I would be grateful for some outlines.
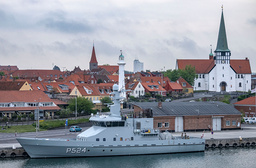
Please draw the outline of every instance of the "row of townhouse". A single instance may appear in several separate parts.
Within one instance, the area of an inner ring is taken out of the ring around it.
[[[153,97],[156,95],[160,95],[164,96],[171,95],[179,93],[184,93],[186,94],[193,93],[193,87],[186,81],[181,77],[176,81],[175,82],[171,82],[168,77],[162,77],[161,73],[155,73],[158,75],[153,76],[152,73],[148,72],[137,72],[137,73],[132,75],[132,76],[127,77],[127,81],[126,88],[128,91],[129,96],[131,96],[138,97],[143,96],[147,93],[150,93]]]

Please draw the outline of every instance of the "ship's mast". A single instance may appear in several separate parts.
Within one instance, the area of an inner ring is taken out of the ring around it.
[[[121,117],[120,112],[120,98],[121,100],[120,94],[118,90],[119,90],[119,86],[116,84],[114,84],[113,87],[113,92],[110,94],[112,95],[114,104],[112,105],[110,105],[110,112],[112,117]]]

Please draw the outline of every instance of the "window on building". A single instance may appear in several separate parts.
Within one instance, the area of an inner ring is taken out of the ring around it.
[[[120,137],[120,141],[123,141],[123,137]]]
[[[240,75],[238,73],[238,78],[240,78]]]
[[[201,78],[201,74],[200,73],[199,78]]]
[[[242,83],[240,81],[239,83],[239,87],[242,87]]]
[[[212,79],[214,80],[214,76]]]
[[[213,87],[214,89],[214,84]]]
[[[162,123],[158,123],[158,128],[162,128]]]
[[[232,122],[232,126],[236,126],[236,121],[234,119]]]
[[[226,122],[226,126],[230,126],[230,121],[228,119]]]
[[[204,79],[204,74],[202,76]]]
[[[201,87],[201,83],[199,81],[198,83],[198,87]]]
[[[106,138],[103,138],[103,141],[106,141]]]
[[[165,128],[168,128],[169,127],[169,123],[167,122],[165,122]]]
[[[99,141],[99,138],[96,138],[96,141]]]
[[[241,78],[243,78],[243,75],[241,73]]]
[[[224,77],[224,74],[222,74],[222,77]]]
[[[224,66],[222,68],[224,71]]]
[[[232,81],[232,76],[231,79]]]
[[[185,87],[186,87],[186,83],[184,82],[182,82],[182,86]]]
[[[134,139],[134,137],[131,137],[131,141],[135,140]]]
[[[116,138],[113,138],[113,141],[116,141]]]

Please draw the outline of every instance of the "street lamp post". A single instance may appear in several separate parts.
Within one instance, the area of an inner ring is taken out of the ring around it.
[[[36,128],[36,137],[37,137],[39,130],[39,101],[38,104],[36,111],[37,115]]]
[[[75,117],[77,120],[77,96],[75,99]]]

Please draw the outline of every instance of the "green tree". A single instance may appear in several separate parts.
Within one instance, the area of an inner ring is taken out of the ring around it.
[[[0,74],[1,77],[6,75],[5,74],[5,73],[1,71]]]
[[[165,72],[164,73],[165,78],[166,76],[172,81],[176,81],[180,76],[180,70],[175,70],[177,69],[172,70],[170,69]]]
[[[110,97],[103,97],[101,100],[101,102],[103,105],[107,103],[112,103],[112,101]]]
[[[195,69],[195,67],[190,66],[192,65],[187,65],[184,70],[182,69],[175,70],[177,69],[172,70],[170,69],[165,72],[164,71],[164,76],[167,76],[171,81],[175,81],[180,77],[184,78],[189,84],[193,86],[194,84],[194,80],[197,76]]]
[[[76,109],[76,100],[77,102],[77,110],[78,114],[81,114],[82,112],[86,115],[92,114],[90,113],[93,112],[93,109],[92,109],[94,106],[92,102],[87,99],[83,97],[78,97],[76,98],[70,99],[68,108],[72,111],[75,111]]]
[[[107,104],[112,104],[112,101],[110,97],[103,97],[101,100],[102,106],[101,110],[102,112],[106,112],[110,111],[109,106],[108,108]]]
[[[146,91],[145,96],[147,98],[151,97],[151,95],[148,91],[147,93]]]

